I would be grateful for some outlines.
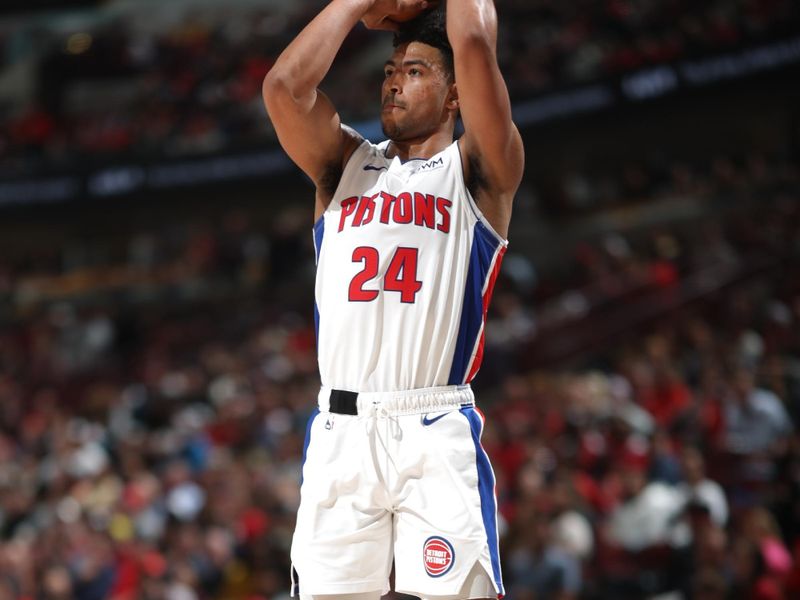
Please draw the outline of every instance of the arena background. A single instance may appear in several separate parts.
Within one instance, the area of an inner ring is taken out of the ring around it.
[[[526,175],[516,201],[508,252],[489,317],[486,359],[475,387],[488,420],[483,440],[497,470],[505,576],[510,599],[787,599],[800,597],[800,101],[800,3],[793,0],[496,0],[501,23],[499,54],[527,151]],[[288,550],[296,507],[303,434],[317,387],[313,325],[312,189],[278,149],[260,99],[261,80],[280,51],[325,2],[290,0],[121,0],[69,2],[5,0],[0,8],[0,600],[285,599],[289,590]],[[359,28],[350,36],[325,87],[348,123],[375,137],[380,71],[390,40]]]

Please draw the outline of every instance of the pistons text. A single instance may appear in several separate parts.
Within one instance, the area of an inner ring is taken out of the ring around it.
[[[452,202],[445,198],[428,194],[405,192],[395,196],[385,192],[381,192],[371,196],[351,197],[341,201],[341,213],[338,231],[343,231],[345,227],[361,227],[375,220],[387,225],[391,222],[399,224],[412,224],[445,233],[450,232]]]

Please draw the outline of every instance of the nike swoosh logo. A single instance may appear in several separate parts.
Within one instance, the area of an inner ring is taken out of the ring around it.
[[[388,170],[388,168],[384,166],[366,165],[363,168],[364,171],[377,171]]]
[[[422,422],[423,426],[429,426],[441,419],[449,414],[449,412],[445,412],[433,418],[429,419],[427,415],[423,416]]]

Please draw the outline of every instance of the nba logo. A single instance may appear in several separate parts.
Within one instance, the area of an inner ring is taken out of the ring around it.
[[[455,555],[453,547],[450,542],[443,538],[438,536],[434,536],[427,539],[423,547],[423,562],[425,570],[430,577],[440,577],[449,572],[454,563]]]

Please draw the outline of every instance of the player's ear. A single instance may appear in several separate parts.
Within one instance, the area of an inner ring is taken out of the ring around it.
[[[448,93],[446,104],[447,109],[452,110],[459,110],[460,107],[459,102],[457,86],[455,83],[451,83]]]

